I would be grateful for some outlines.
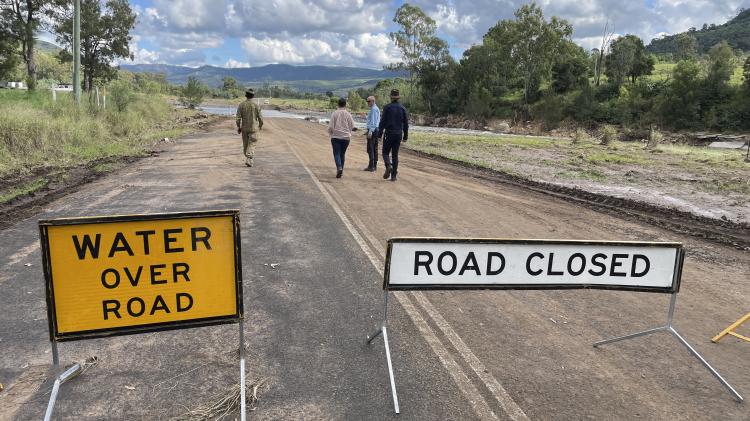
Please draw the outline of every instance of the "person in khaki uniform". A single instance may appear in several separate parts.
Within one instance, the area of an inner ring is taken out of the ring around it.
[[[254,89],[247,89],[245,94],[246,100],[239,105],[237,110],[236,119],[238,134],[242,134],[243,146],[243,151],[246,157],[246,165],[251,168],[253,165],[255,146],[258,140],[257,132],[262,129],[263,123],[260,107],[252,101],[254,94]]]

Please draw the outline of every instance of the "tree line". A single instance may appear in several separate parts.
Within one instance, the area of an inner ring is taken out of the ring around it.
[[[676,63],[664,63],[664,58],[649,53],[640,37],[630,34],[614,38],[611,30],[605,27],[601,47],[588,52],[572,41],[573,28],[569,22],[554,16],[547,19],[538,5],[532,3],[521,6],[514,14],[514,19],[501,20],[484,35],[482,42],[467,49],[458,61],[452,58],[447,42],[436,37],[436,22],[419,8],[406,3],[398,9],[393,19],[400,29],[389,35],[402,54],[403,61],[389,67],[407,69],[410,76],[403,87],[407,94],[403,100],[415,111],[435,115],[460,114],[479,120],[506,118],[522,123],[530,119],[541,120],[551,129],[568,119],[587,126],[605,123],[641,127],[657,126],[669,129],[700,129],[737,130],[750,128],[750,58],[742,59],[725,40],[713,45],[707,54],[699,54],[696,41],[688,35],[677,37]],[[736,67],[744,61],[744,81],[740,84],[729,84]],[[650,77],[657,66],[674,66],[665,78]]]

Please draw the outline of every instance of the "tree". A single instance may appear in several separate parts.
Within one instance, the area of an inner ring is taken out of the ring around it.
[[[663,122],[670,126],[677,128],[695,127],[696,123],[700,121],[700,103],[698,94],[701,82],[700,77],[700,67],[696,61],[692,60],[683,60],[678,63],[673,70],[672,77],[669,87],[665,95],[659,99],[659,103],[657,106]]]
[[[356,91],[351,91],[348,93],[347,104],[352,111],[356,111],[365,108],[366,102],[363,98],[362,99]]]
[[[35,57],[37,70],[37,75],[39,80],[46,80],[55,83],[71,83],[73,70],[71,63],[63,63],[57,56],[38,51]]]
[[[698,45],[696,37],[690,34],[682,33],[677,36],[675,41],[676,43],[676,50],[675,59],[678,61],[682,60],[686,60],[696,58],[697,54]]]
[[[16,42],[10,35],[10,31],[6,28],[0,26],[0,79],[8,79],[14,72],[18,64],[18,47]]]
[[[436,24],[434,20],[423,12],[419,7],[405,3],[396,10],[393,21],[400,26],[399,31],[389,33],[390,38],[401,51],[404,62],[393,66],[395,68],[405,68],[409,73],[410,96],[413,100],[413,90],[415,83],[414,77],[418,72],[420,63],[423,57],[424,52],[433,40],[436,29]]]
[[[536,93],[543,79],[549,76],[558,51],[565,41],[570,41],[572,30],[571,25],[566,21],[553,16],[549,21],[545,20],[541,8],[534,3],[522,6],[515,13],[516,21],[506,21],[505,27],[510,36],[511,48],[510,54],[511,60],[515,65],[517,73],[522,81],[524,100],[524,104],[528,105],[531,95]],[[491,34],[497,26],[489,30]]]
[[[127,0],[108,0],[104,2],[97,0],[81,0],[81,63],[83,74],[84,90],[88,91],[93,88],[95,78],[105,82],[115,78],[117,69],[111,65],[113,61],[119,58],[133,58],[129,44],[132,38],[129,33],[135,27],[136,17]],[[59,8],[56,13],[57,23],[55,27],[58,42],[69,47],[72,46],[73,36],[72,32],[73,24],[72,8],[63,6]],[[65,61],[72,61],[72,53],[65,52],[60,54]],[[69,3],[69,0],[62,0],[63,3]]]
[[[713,46],[709,52],[707,80],[710,86],[717,87],[725,85],[730,79],[733,74],[736,60],[732,49],[725,40]]]
[[[618,38],[611,43],[610,53],[606,57],[606,68],[605,73],[611,82],[618,86],[621,86],[626,77],[630,78],[634,84],[638,77],[652,73],[655,62],[654,58],[647,53],[641,39],[634,35],[629,35]]]
[[[42,25],[42,17],[54,0],[0,0],[0,26],[3,30],[3,38],[15,41],[16,45],[21,45],[17,51],[26,66],[28,88],[32,90],[36,88],[37,75],[35,57],[35,35]]]
[[[589,70],[589,66],[587,54],[581,47],[570,41],[566,41],[563,48],[560,51],[556,62],[552,68],[552,89],[558,93],[563,93],[575,89],[580,88],[588,84]]]
[[[450,77],[448,68],[454,64],[454,60],[450,55],[447,42],[437,37],[432,37],[427,44],[423,53],[424,57],[419,61],[417,70],[418,80],[418,84],[422,98],[425,102],[429,113],[433,113],[433,103]]]
[[[230,92],[239,88],[236,79],[232,77],[227,76],[222,78],[222,90]]]
[[[601,48],[595,50],[596,54],[594,64],[594,82],[596,86],[600,86],[600,77],[603,72],[604,58],[607,50],[612,40],[614,33],[614,25],[611,29],[609,26],[609,21],[607,17],[604,28],[602,38]]]
[[[326,91],[325,96],[329,98],[332,98],[333,96],[334,95],[332,91]]]
[[[743,67],[743,77],[744,81],[743,84],[745,88],[749,93],[750,91],[750,56],[748,56],[745,61]]]
[[[191,76],[188,79],[187,84],[182,88],[179,100],[181,104],[191,109],[193,109],[201,103],[203,98],[208,91],[208,88],[195,77]]]

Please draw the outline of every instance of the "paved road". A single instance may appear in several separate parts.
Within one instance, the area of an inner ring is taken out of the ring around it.
[[[266,381],[250,419],[388,419],[393,417],[382,340],[365,347],[364,340],[382,318],[381,274],[385,240],[400,235],[665,240],[684,241],[689,251],[676,316],[678,329],[740,390],[750,394],[748,346],[730,338],[715,346],[708,339],[747,310],[749,255],[626,221],[537,194],[478,178],[467,170],[405,154],[398,183],[383,182],[379,175],[360,171],[366,159],[362,137],[351,142],[344,179],[335,179],[329,143],[320,125],[288,119],[270,119],[261,136],[256,168],[243,167],[239,139],[228,122],[207,133],[184,139],[165,152],[121,170],[45,207],[35,216],[1,232],[0,253],[0,380],[7,388],[0,395],[0,419],[40,419],[45,407],[51,371],[36,219],[51,217],[234,208],[241,209],[246,336],[250,378]],[[485,292],[393,293],[388,323],[403,419],[748,419],[750,409],[735,402],[679,344],[667,336],[654,336],[595,350],[589,345],[596,340],[664,322],[668,298],[662,295],[598,291]],[[232,325],[61,344],[63,362],[98,355],[100,364],[64,386],[55,413],[62,419],[170,419],[227,390],[237,382],[237,327]]]

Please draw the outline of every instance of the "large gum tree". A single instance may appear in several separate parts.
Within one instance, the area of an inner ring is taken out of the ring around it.
[[[122,58],[132,58],[130,47],[131,36],[130,31],[134,28],[136,21],[136,16],[127,0],[109,0],[105,2],[98,0],[81,0],[81,65],[83,73],[83,89],[89,92],[94,86],[95,80],[106,81],[113,79],[116,75],[116,68],[111,65],[116,60]],[[72,46],[73,42],[72,30],[73,26],[72,2],[68,0],[57,0],[58,6],[55,16],[56,24],[54,28],[59,42],[67,47]],[[66,52],[62,54],[61,59],[69,61],[73,59],[72,55]]]
[[[43,24],[45,14],[49,9],[53,2],[52,0],[0,0],[0,33],[16,44],[17,53],[22,59],[26,68],[28,88],[34,90],[36,86],[37,75],[35,57],[35,37]]]

